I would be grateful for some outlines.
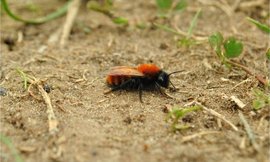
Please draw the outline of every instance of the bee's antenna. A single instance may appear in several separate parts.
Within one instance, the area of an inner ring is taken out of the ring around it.
[[[172,85],[174,90],[176,90],[176,88],[173,83],[169,80],[170,84]]]
[[[178,70],[180,71],[175,71],[168,74],[168,76],[173,75],[171,74],[179,73],[184,71],[186,70]],[[173,87],[175,91],[176,89],[176,88],[173,83],[169,80],[170,83]]]
[[[178,73],[185,71],[186,70],[178,70],[180,71],[175,71],[168,74],[169,76],[173,74]]]

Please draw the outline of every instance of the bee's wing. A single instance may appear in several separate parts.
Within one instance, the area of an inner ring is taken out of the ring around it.
[[[114,66],[116,67],[112,67],[109,72],[108,75],[112,75],[123,76],[125,75],[130,76],[141,76],[141,77],[145,75],[139,71],[135,68],[126,66]]]

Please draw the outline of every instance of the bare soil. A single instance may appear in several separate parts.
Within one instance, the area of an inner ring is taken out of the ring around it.
[[[157,13],[154,1],[147,1],[141,0],[128,2],[119,0],[115,2],[116,14],[128,18],[131,23],[127,28],[113,24],[107,16],[87,10],[84,3],[73,27],[68,44],[65,48],[61,48],[55,43],[49,43],[51,36],[55,35],[65,20],[63,17],[41,25],[25,25],[11,19],[1,11],[1,79],[0,86],[7,90],[7,96],[0,96],[1,102],[0,114],[1,122],[1,133],[11,139],[13,144],[24,161],[33,162],[58,161],[62,162],[113,161],[177,161],[190,162],[243,161],[247,162],[268,161],[270,156],[269,115],[269,107],[258,111],[253,111],[252,106],[253,94],[251,89],[263,86],[252,76],[237,68],[229,69],[221,64],[207,42],[187,47],[175,45],[178,36],[151,26],[150,22],[159,21],[154,19]],[[201,3],[203,1],[190,1],[186,10],[173,16],[170,21],[183,31],[187,31],[190,22],[198,9],[203,8],[193,35],[206,38],[215,31],[221,31],[225,37],[235,36],[244,42],[244,52],[237,60],[255,72],[267,76],[268,72],[265,53],[269,45],[269,35],[262,32],[246,20],[247,15],[269,24],[263,16],[269,14],[269,1],[265,0],[262,4],[256,6],[240,7],[246,1],[242,1],[230,16],[218,5]],[[178,70],[186,70],[182,73],[174,75],[170,78],[177,88],[176,92],[165,90],[173,99],[165,97],[154,91],[143,92],[143,99],[144,103],[140,103],[137,91],[119,91],[108,94],[103,93],[109,89],[104,80],[110,67],[122,65],[135,66],[144,63],[154,63],[169,73]],[[175,132],[171,131],[171,122],[166,122],[167,110],[175,106],[181,107],[195,100],[223,115],[240,130],[236,131],[226,123],[205,111],[193,112],[178,122],[191,125],[191,128]],[[38,91],[33,85],[31,89],[33,97],[23,87],[22,79],[16,71],[18,67],[26,73],[40,79],[52,89],[48,94],[51,100],[54,112],[59,123],[59,131],[52,136],[48,131],[48,118],[46,105]],[[63,4],[63,1],[47,1],[33,1],[41,9],[33,13],[25,8],[25,3],[10,1],[12,10],[24,17],[36,17],[52,11]],[[255,140],[259,147],[258,151],[252,146],[237,111],[242,111],[255,136]],[[1,142],[1,162],[14,161],[14,157],[8,147]],[[239,110],[238,106],[229,98],[235,95],[246,105],[243,110]],[[202,132],[207,134],[183,142],[183,138]],[[136,28],[135,23],[144,22],[148,25],[145,29]],[[231,9],[235,1],[226,1]],[[90,29],[89,33],[84,32],[84,27]],[[21,32],[22,38],[18,43],[18,36]],[[15,43],[11,46],[7,40]],[[206,133],[215,131],[218,133]]]

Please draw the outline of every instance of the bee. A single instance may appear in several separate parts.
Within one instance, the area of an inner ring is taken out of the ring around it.
[[[158,90],[161,94],[165,94],[162,90],[161,88],[169,88],[169,84],[171,84],[175,90],[175,87],[171,81],[170,80],[170,75],[177,73],[184,71],[183,70],[170,73],[169,74],[162,70],[157,66],[154,64],[142,64],[136,67],[122,66],[116,66],[111,68],[107,76],[106,81],[108,85],[112,88],[110,91],[104,93],[108,93],[114,91],[123,89],[132,90],[138,90],[139,92],[139,98],[141,103],[142,101],[142,90],[154,90],[152,89]]]

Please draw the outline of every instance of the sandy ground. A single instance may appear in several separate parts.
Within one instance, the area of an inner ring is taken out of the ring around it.
[[[1,133],[11,139],[21,158],[28,162],[61,161],[59,162],[118,161],[165,161],[202,162],[230,161],[261,162],[269,160],[270,153],[269,148],[269,107],[256,112],[252,110],[253,88],[263,88],[257,80],[240,69],[234,68],[230,70],[221,64],[207,42],[189,47],[177,46],[175,41],[178,36],[150,26],[143,29],[136,28],[135,23],[143,22],[149,25],[151,21],[161,21],[154,19],[157,12],[154,1],[133,1],[127,2],[118,0],[115,4],[116,13],[129,19],[130,27],[122,27],[114,24],[104,15],[87,10],[84,5],[78,15],[66,48],[60,48],[56,43],[48,43],[52,35],[56,34],[60,26],[65,21],[64,17],[44,24],[35,26],[23,24],[12,20],[5,14],[1,12],[1,79],[0,86],[7,90],[7,96],[0,96],[1,102],[0,114],[1,124]],[[190,21],[198,9],[202,8],[202,13],[195,28],[194,35],[206,38],[215,31],[221,31],[225,37],[233,35],[244,42],[244,52],[237,60],[254,71],[263,75],[267,75],[265,52],[269,46],[269,37],[247,21],[245,17],[250,16],[265,22],[262,17],[265,12],[269,14],[269,2],[265,0],[264,4],[247,8],[238,6],[230,17],[220,6],[213,4],[206,4],[199,1],[190,1],[186,11],[171,17],[170,21],[183,31],[187,31]],[[154,63],[168,72],[179,70],[186,70],[182,73],[174,75],[170,78],[177,88],[176,92],[165,90],[173,99],[167,98],[154,91],[143,92],[144,103],[139,103],[138,92],[124,91],[119,91],[104,95],[105,91],[110,90],[105,83],[106,75],[110,67],[119,65],[136,66],[142,63]],[[231,126],[206,111],[194,111],[178,122],[192,126],[188,129],[175,132],[171,132],[171,122],[164,121],[169,114],[165,111],[175,106],[181,107],[195,100],[224,116],[237,127],[238,131],[233,130]],[[59,131],[52,136],[48,131],[48,122],[47,107],[35,85],[31,88],[32,96],[24,89],[22,80],[15,68],[20,68],[24,72],[37,78],[43,80],[42,85],[46,84],[53,89],[48,93],[58,122]],[[58,1],[50,4],[43,0],[35,3],[40,6],[41,11],[33,14],[21,4],[13,4],[11,8],[26,17],[41,15],[51,11],[64,2]],[[239,108],[230,98],[233,94],[246,104],[245,108],[241,110],[254,133],[258,148],[257,152],[251,144],[238,114]],[[1,143],[1,162],[14,161],[14,156],[5,144]],[[198,134],[202,132],[207,134],[184,141],[185,137]],[[4,41],[8,39],[15,40],[15,45],[11,47]],[[22,33],[23,39],[17,43],[18,33]],[[88,27],[91,31],[87,34],[82,26]],[[228,1],[230,7],[234,1]]]

